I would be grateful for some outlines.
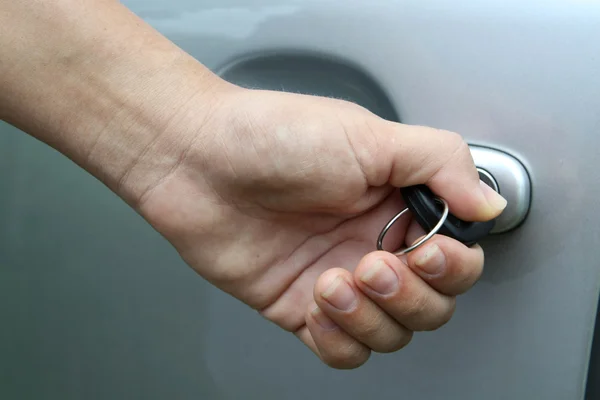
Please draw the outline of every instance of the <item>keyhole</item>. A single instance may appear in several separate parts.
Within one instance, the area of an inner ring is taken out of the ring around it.
[[[481,168],[477,168],[479,174],[480,180],[481,180],[497,192],[500,193],[500,190],[498,184],[492,175],[487,171]]]

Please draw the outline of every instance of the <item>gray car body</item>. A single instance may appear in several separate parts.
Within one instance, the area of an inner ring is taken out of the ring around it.
[[[488,238],[482,244],[486,251],[485,273],[474,289],[460,298],[454,319],[439,331],[417,335],[408,348],[394,355],[376,355],[361,369],[341,372],[325,367],[291,335],[266,322],[242,304],[208,285],[183,263],[169,244],[111,192],[58,153],[6,125],[0,125],[0,315],[0,397],[8,399],[303,399],[307,398],[498,399],[580,399],[584,398],[600,285],[600,172],[600,3],[592,1],[438,0],[401,1],[333,0],[126,0],[127,6],[196,58],[233,81],[244,85],[348,97],[387,117],[460,132],[470,143],[498,148],[517,157],[526,166],[532,181],[532,205],[525,223],[512,232]],[[247,61],[268,55],[272,57],[256,64]]]

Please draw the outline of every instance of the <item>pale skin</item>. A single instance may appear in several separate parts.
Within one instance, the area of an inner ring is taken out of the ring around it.
[[[451,319],[457,298],[475,284],[483,271],[484,253],[479,245],[470,248],[439,234],[405,258],[374,249],[379,229],[404,206],[396,188],[423,183],[447,200],[452,213],[469,221],[484,221],[500,215],[507,201],[480,182],[467,146],[458,134],[431,128],[391,123],[352,103],[327,98],[245,89],[228,84],[114,0],[0,0],[0,118],[58,150],[116,193],[177,249],[182,258],[203,278],[241,301],[306,344],[325,364],[338,369],[355,368],[365,363],[372,352],[391,353],[406,347],[415,332],[438,329]],[[424,232],[407,218],[395,226],[385,245],[391,249],[416,241]]]

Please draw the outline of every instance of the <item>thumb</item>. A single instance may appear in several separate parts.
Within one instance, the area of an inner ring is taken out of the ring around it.
[[[405,125],[382,120],[383,129],[374,129],[376,147],[373,152],[367,152],[373,155],[363,167],[370,185],[377,186],[389,184],[395,187],[403,187],[421,184],[425,184],[438,196],[446,200],[452,213],[459,218],[469,221],[486,221],[498,216],[506,206],[507,202],[503,197],[480,180],[468,146],[461,136],[455,133],[427,127]]]

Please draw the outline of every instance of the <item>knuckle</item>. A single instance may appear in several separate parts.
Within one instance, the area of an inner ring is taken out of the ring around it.
[[[471,159],[471,153],[468,144],[461,135],[455,132],[447,131],[442,131],[446,137],[446,147],[454,150],[448,153],[453,155],[451,156],[462,160],[463,159]]]
[[[379,353],[390,353],[398,351],[405,347],[411,342],[413,335],[413,331],[403,331],[391,337],[382,345],[376,347],[374,346],[371,348],[375,351]]]
[[[470,163],[472,160],[471,152],[467,143],[461,139],[461,142],[456,144],[455,151],[453,152],[455,157],[459,160],[463,162],[469,161]]]
[[[438,329],[450,321],[453,315],[455,307],[455,298],[445,299],[443,305],[432,304],[428,296],[419,295],[415,297],[408,303],[404,309],[400,320],[404,326],[413,331],[432,331]]]
[[[438,313],[435,317],[423,324],[422,331],[433,331],[438,329],[447,324],[451,319],[455,311],[455,305],[456,303],[454,298],[452,298],[448,306],[442,311]]]
[[[369,341],[380,336],[382,330],[384,325],[383,317],[380,315],[376,315],[369,318],[357,327],[357,334],[362,340]]]
[[[427,160],[430,170],[429,179],[436,179],[440,174],[443,175],[445,171],[449,171],[448,166],[449,164],[454,166],[466,163],[472,163],[472,158],[470,149],[468,144],[460,134],[454,132],[436,129],[436,131],[440,137],[439,146],[432,149]],[[443,148],[443,155],[441,158],[439,153]]]
[[[442,130],[441,132],[446,136],[449,144],[453,144],[455,148],[462,148],[467,145],[467,144],[462,135],[452,131]]]
[[[429,302],[426,296],[418,295],[411,298],[407,299],[402,314],[403,318],[410,320],[415,320],[420,318],[425,312],[428,308]]]

